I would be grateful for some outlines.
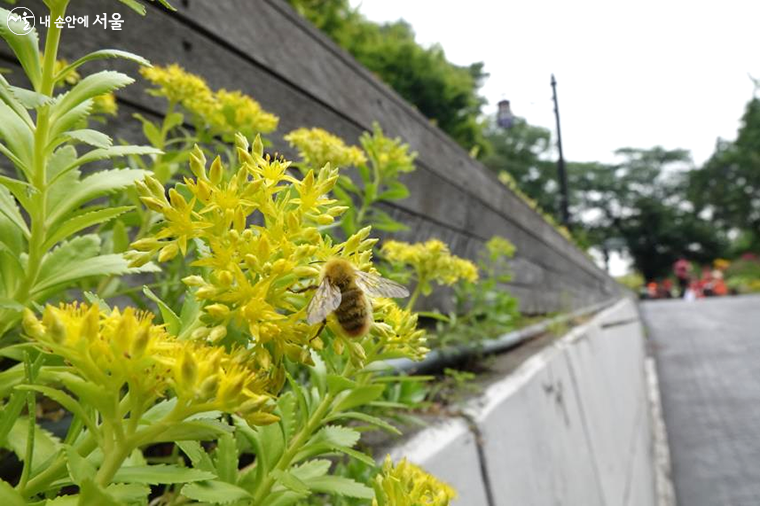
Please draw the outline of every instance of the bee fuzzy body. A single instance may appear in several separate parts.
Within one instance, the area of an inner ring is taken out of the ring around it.
[[[340,292],[342,297],[340,306],[334,312],[334,313],[343,331],[350,337],[358,337],[364,335],[369,331],[372,321],[372,311],[371,306],[367,298],[359,288],[354,286],[350,286]]]
[[[348,261],[340,258],[335,258],[326,262],[323,269],[321,281],[307,309],[307,323],[312,324],[323,322],[329,313],[333,313],[344,333],[350,337],[359,337],[368,333],[373,322],[372,306],[369,297],[408,297],[408,290],[403,286],[374,274],[361,271]]]

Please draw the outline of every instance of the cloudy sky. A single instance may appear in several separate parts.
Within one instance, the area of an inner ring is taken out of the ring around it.
[[[365,15],[376,22],[405,18],[414,28],[421,44],[441,43],[450,61],[460,64],[483,60],[490,77],[482,91],[491,103],[489,112],[502,97],[511,100],[513,111],[531,123],[553,128],[550,76],[553,72],[557,77],[566,158],[576,161],[612,161],[614,149],[625,146],[646,147],[657,145],[691,150],[698,164],[710,156],[717,137],[734,138],[745,103],[752,97],[753,87],[747,73],[760,78],[760,0],[728,0],[719,3],[700,0],[668,0],[631,2],[547,0],[515,1],[469,0],[465,2],[422,0],[351,0]]]

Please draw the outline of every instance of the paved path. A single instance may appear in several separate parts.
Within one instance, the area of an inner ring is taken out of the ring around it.
[[[680,506],[760,506],[760,296],[746,296],[684,302],[679,300],[643,303],[642,310],[657,361],[664,413],[669,438],[676,494]]]

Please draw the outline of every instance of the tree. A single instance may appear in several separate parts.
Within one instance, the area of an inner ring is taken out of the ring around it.
[[[415,34],[411,26],[403,21],[380,24],[369,21],[356,10],[351,8],[348,0],[288,0],[297,11],[350,53],[361,63],[392,88],[463,147],[484,154],[490,149],[483,135],[483,126],[480,120],[481,109],[486,101],[478,92],[486,76],[481,62],[465,66],[457,66],[448,61],[442,48],[438,44],[426,49],[415,41]]]
[[[745,249],[760,250],[760,99],[754,98],[747,104],[736,141],[731,142],[719,139],[714,153],[702,168],[691,174],[689,194],[697,209],[717,227],[724,229],[732,229],[740,232],[741,243],[737,249]]]
[[[497,174],[504,171],[509,173],[523,192],[532,199],[546,212],[552,213],[556,210],[557,184],[556,162],[548,159],[551,148],[551,132],[546,128],[530,125],[524,118],[515,118],[513,126],[507,130],[499,128],[493,125],[486,129],[486,139],[491,147],[491,152],[483,157],[483,163]]]
[[[588,238],[603,251],[609,248],[612,239],[616,239],[633,258],[635,268],[647,279],[655,279],[669,275],[674,262],[680,257],[702,263],[709,262],[722,255],[726,247],[725,236],[698,217],[693,206],[686,198],[691,158],[687,151],[656,147],[649,149],[626,148],[615,151],[622,161],[611,165],[598,163],[570,164],[570,184],[573,191],[573,215],[582,217],[581,227],[587,231]]]

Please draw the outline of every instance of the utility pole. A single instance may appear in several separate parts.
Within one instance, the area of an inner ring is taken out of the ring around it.
[[[551,76],[551,84],[553,92],[554,110],[556,119],[557,135],[557,145],[559,154],[558,165],[558,175],[560,190],[560,200],[559,207],[561,222],[564,226],[569,227],[569,202],[567,177],[563,153],[561,135],[559,109],[556,88],[556,80],[553,73]]]

